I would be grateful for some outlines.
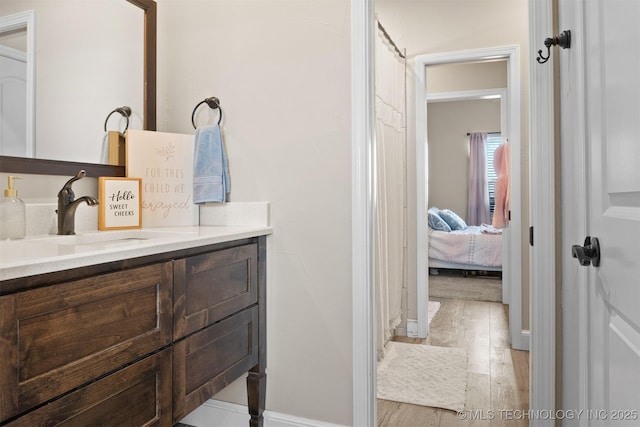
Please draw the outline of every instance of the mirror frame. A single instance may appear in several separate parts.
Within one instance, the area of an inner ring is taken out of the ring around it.
[[[157,84],[157,4],[155,0],[125,0],[144,10],[144,62],[143,129],[155,131],[157,126],[156,109],[157,96],[156,92]],[[121,166],[41,159],[6,156],[0,156],[0,172],[7,173],[37,174],[42,175],[75,175],[80,169],[84,169],[89,177],[107,176],[122,177],[126,176],[125,166]]]

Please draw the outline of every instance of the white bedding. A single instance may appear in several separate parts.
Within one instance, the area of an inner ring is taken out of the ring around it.
[[[501,267],[502,243],[502,234],[487,234],[481,232],[482,227],[478,226],[469,226],[469,229],[446,232],[430,229],[428,229],[429,237],[429,258],[453,263],[492,267]]]

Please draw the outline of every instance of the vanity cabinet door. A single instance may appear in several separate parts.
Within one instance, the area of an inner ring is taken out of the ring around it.
[[[171,403],[171,349],[168,348],[86,386],[29,413],[8,424],[7,427],[62,426],[117,426],[121,427],[158,426],[172,426]]]
[[[91,381],[170,344],[172,337],[172,263],[166,262],[56,284],[0,297],[0,388],[0,421],[16,415]]]
[[[257,302],[258,298],[258,244],[250,244],[176,260],[174,264],[174,341],[178,339],[212,324]]]
[[[259,328],[258,307],[254,306],[221,321],[174,344],[173,367],[173,412],[174,422],[178,421],[258,363],[259,357]]]

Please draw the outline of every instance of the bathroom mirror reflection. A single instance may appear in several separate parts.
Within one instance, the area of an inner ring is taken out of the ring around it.
[[[106,116],[116,108],[126,105],[132,108],[129,129],[155,129],[155,2],[150,0],[3,0],[0,4],[0,22],[32,11],[32,22],[27,21],[20,30],[24,41],[19,48],[10,44],[17,38],[15,29],[5,25],[0,30],[0,44],[9,46],[13,51],[23,51],[26,69],[23,92],[15,90],[11,100],[2,99],[2,105],[12,107],[2,109],[2,129],[8,129],[1,135],[0,156],[15,156],[22,158],[47,159],[47,164],[57,165],[56,161],[104,164],[107,158],[107,143],[104,128]],[[112,114],[107,124],[109,130],[124,130],[125,118]],[[19,163],[20,159],[0,158],[0,172]],[[33,82],[29,82],[29,65],[34,67]],[[30,95],[33,108],[33,118],[29,110]],[[9,111],[20,113],[11,118]],[[31,86],[34,94],[28,93]]]
[[[27,108],[32,109],[32,105],[27,105],[28,96],[27,91],[28,60],[27,34],[26,25],[32,18],[27,14],[23,14],[21,18],[13,15],[14,19],[5,18],[0,23],[0,76],[0,154],[15,156],[22,156],[31,157],[33,153],[33,143],[32,132],[27,133],[27,128],[31,123],[27,124],[27,117],[33,115],[27,112]]]

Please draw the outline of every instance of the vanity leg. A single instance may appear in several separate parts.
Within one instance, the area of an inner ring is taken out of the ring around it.
[[[251,416],[250,423],[250,427],[263,427],[263,414],[265,406],[266,386],[266,374],[264,371],[260,373],[259,364],[248,373],[247,382],[248,408]]]
[[[248,405],[250,417],[250,427],[263,427],[263,413],[265,408],[266,394],[266,305],[266,236],[259,237],[258,254],[258,293],[259,321],[258,344],[258,363],[250,369],[247,378],[247,385]]]

